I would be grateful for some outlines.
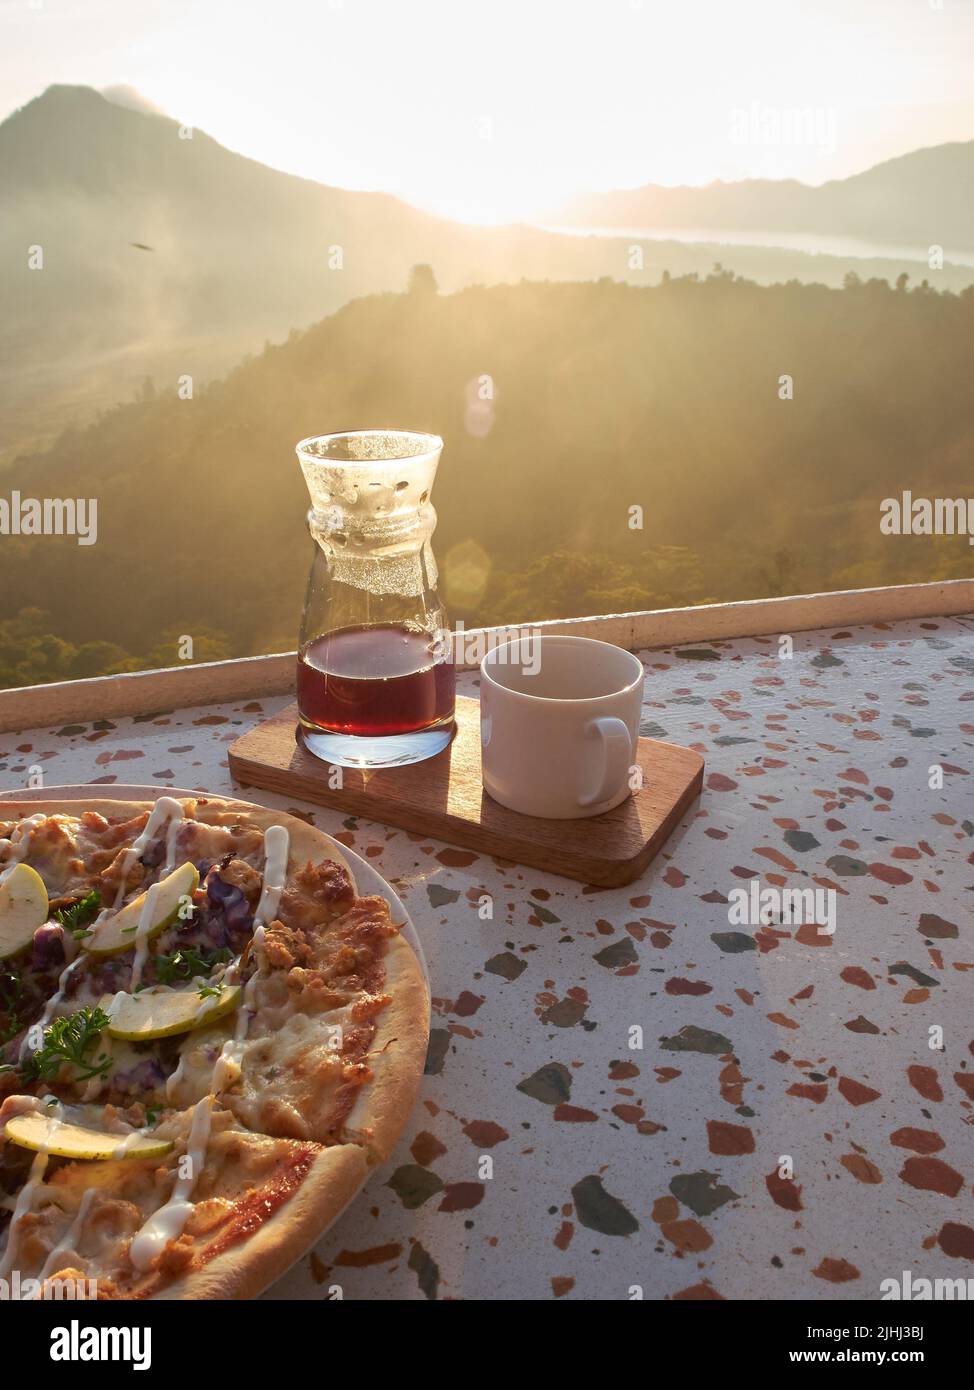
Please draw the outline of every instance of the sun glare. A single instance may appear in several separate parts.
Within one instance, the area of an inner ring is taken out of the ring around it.
[[[489,7],[464,0],[319,0],[278,0],[272,11],[223,0],[175,0],[166,6],[105,0],[80,25],[67,12],[46,29],[42,72],[32,24],[18,19],[7,38],[11,104],[27,101],[51,81],[132,86],[181,120],[260,162],[335,186],[390,191],[434,213],[480,224],[532,218],[572,194],[651,183],[691,184],[748,177],[797,178],[813,183],[843,177],[904,151],[904,129],[913,147],[974,136],[973,13],[925,5],[892,7],[880,0],[740,0],[686,0],[494,0]],[[782,121],[797,110],[809,118],[803,135],[781,135]]]

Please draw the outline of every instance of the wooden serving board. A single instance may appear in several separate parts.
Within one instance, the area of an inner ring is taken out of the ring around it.
[[[617,887],[635,880],[655,856],[702,788],[704,759],[690,749],[646,738],[638,740],[637,759],[643,773],[643,788],[614,809],[597,816],[573,820],[550,820],[521,815],[497,804],[483,790],[481,782],[480,710],[477,699],[458,697],[456,710],[457,732],[449,747],[425,762],[382,770],[342,769],[342,787],[328,786],[329,766],[309,753],[297,738],[297,706],[293,704],[236,740],[229,748],[229,769],[241,787],[255,786],[469,848],[478,852],[600,886]]]

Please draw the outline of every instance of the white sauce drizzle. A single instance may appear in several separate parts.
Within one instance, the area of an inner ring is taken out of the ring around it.
[[[120,901],[117,896],[116,902],[113,906],[102,908],[92,922],[90,929],[92,933],[98,928],[105,919],[114,914],[120,905]],[[124,888],[124,878],[123,880],[123,890]]]
[[[239,1037],[233,1039],[227,1039],[224,1043],[213,1070],[211,1084],[212,1092],[216,1095],[237,1079],[246,1047]]]
[[[247,1034],[259,971],[258,953],[263,949],[266,922],[276,915],[285,883],[289,852],[289,832],[282,827],[272,826],[266,830],[264,838],[265,863],[262,893],[255,914],[251,950],[258,962],[258,966],[245,987],[238,1011],[233,1052],[227,1043],[217,1065],[222,1076],[232,1063],[239,1067],[242,1050],[241,1046]]]
[[[178,814],[173,814],[169,823],[166,839],[166,855],[162,871],[163,876],[173,871],[175,867],[176,842],[179,831],[184,821],[181,805],[177,801],[176,804],[179,808]]]
[[[64,999],[68,982],[75,969],[79,968],[84,958],[80,953],[75,959],[67,964],[60,974],[56,993],[47,1001],[40,1019],[28,1029],[21,1044],[19,1056],[22,1062],[31,1050],[29,1042],[32,1033],[36,1027],[40,1027],[43,1032],[51,1022]]]
[[[262,924],[256,927],[253,935],[251,948],[255,959],[258,963],[257,967],[245,986],[238,1010],[235,1033],[235,1041],[239,1043],[245,1039],[249,1026],[251,1008],[255,999],[256,983],[259,972],[259,953],[263,948],[265,929]]]
[[[282,827],[272,826],[265,831],[264,840],[265,861],[262,892],[255,914],[251,950],[256,960],[263,945],[266,920],[276,915],[286,878],[289,850],[289,832]],[[234,1037],[225,1042],[215,1065],[211,1085],[216,1094],[235,1081],[239,1074],[246,1049],[246,1039],[259,969],[259,965],[245,987],[238,1009]],[[239,958],[227,969],[226,978],[235,981],[239,974],[240,962]]]
[[[157,882],[150,886],[145,895],[138,925],[135,934],[135,954],[133,962],[130,992],[134,994],[141,983],[142,974],[148,955],[149,936],[155,924],[154,911],[156,901],[161,883]]]
[[[17,1247],[19,1232],[15,1229],[20,1221],[32,1208],[35,1192],[41,1184],[48,1160],[48,1152],[46,1147],[37,1152],[32,1163],[28,1180],[19,1193],[10,1223],[7,1246],[0,1263],[0,1277],[6,1277],[10,1272]]]
[[[176,1068],[169,1076],[166,1081],[166,1092],[167,1100],[172,1100],[178,1087],[184,1078],[191,1047],[192,1036],[191,1033],[180,1053],[180,1058]]]
[[[255,914],[255,931],[276,915],[285,882],[289,848],[289,832],[281,826],[271,826],[265,831],[264,840],[265,862],[262,893]]]
[[[121,1160],[127,1157],[128,1153],[141,1141],[144,1136],[142,1132],[138,1129],[133,1129],[131,1132],[125,1135],[120,1144],[115,1147],[112,1154],[112,1158],[116,1160]]]
[[[160,797],[155,803],[143,829],[131,845],[125,851],[120,870],[120,882],[112,911],[118,911],[125,895],[128,872],[136,860],[165,823],[176,817],[183,820],[183,807],[174,797]],[[169,848],[169,832],[167,832],[167,856]]]
[[[9,852],[0,871],[0,884],[12,873],[14,867],[22,861],[28,850],[31,830],[48,819],[46,813],[36,813],[17,824],[11,838],[4,841],[9,847]]]
[[[57,1270],[64,1255],[71,1250],[77,1253],[76,1244],[81,1233],[81,1229],[99,1189],[94,1187],[86,1190],[83,1195],[74,1220],[59,1243],[52,1249],[37,1278],[42,1282]]]
[[[130,1242],[129,1257],[134,1268],[145,1272],[169,1242],[181,1235],[194,1204],[189,1200],[205,1160],[210,1129],[213,1097],[209,1094],[194,1107],[185,1158],[189,1159],[187,1176],[178,1178],[169,1198],[144,1224]]]

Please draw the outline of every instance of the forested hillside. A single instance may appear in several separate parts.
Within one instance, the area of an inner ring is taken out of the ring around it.
[[[718,254],[737,272],[762,283],[799,279],[839,286],[849,268],[892,280],[915,264],[891,249],[890,258],[867,261],[769,246],[711,246],[632,236],[563,235],[520,224],[483,227],[436,218],[386,194],[329,187],[264,166],[161,114],[120,107],[89,87],[54,85],[0,124],[0,421],[0,481],[17,450],[47,447],[65,427],[86,425],[99,410],[129,397],[147,374],[166,387],[185,374],[211,380],[230,370],[244,354],[314,323],[359,296],[401,289],[414,262],[432,262],[443,290],[531,279],[590,281],[605,275],[641,286],[657,284],[665,266],[675,275],[707,272]],[[964,165],[926,151],[887,167],[879,202],[887,210],[901,181],[929,226],[953,249],[947,229],[954,202],[964,203]],[[721,185],[727,197],[737,188],[755,217],[771,214],[793,184]],[[974,268],[947,263],[935,275],[937,286],[959,292],[974,281]],[[925,182],[897,176],[898,163],[931,169]],[[931,234],[915,246],[925,266]],[[834,231],[845,225],[837,210]]]
[[[974,350],[974,290],[954,295],[869,281],[838,290],[794,283],[765,288],[718,271],[703,281],[689,276],[644,289],[612,281],[499,285],[440,296],[420,276],[412,292],[364,297],[183,400],[172,382],[151,386],[86,429],[65,434],[49,452],[16,459],[3,481],[25,495],[98,497],[98,542],[81,547],[70,537],[0,538],[5,620],[0,621],[0,679],[18,684],[177,661],[177,637],[193,635],[195,660],[287,649],[295,640],[311,546],[304,525],[307,498],[292,446],[305,435],[348,427],[397,426],[440,432],[446,444],[434,495],[440,518],[435,544],[450,612],[469,624],[631,609],[970,574],[972,550],[965,538],[883,537],[879,529],[880,501],[905,489],[927,496],[967,496],[974,432],[967,375]],[[793,399],[782,399],[782,377],[792,379]]]

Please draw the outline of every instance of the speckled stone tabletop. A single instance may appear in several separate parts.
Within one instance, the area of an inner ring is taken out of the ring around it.
[[[400,831],[250,790],[247,798],[297,811],[367,858],[400,892],[423,942],[433,985],[432,1039],[420,1098],[395,1154],[316,1248],[265,1296],[296,1298],[570,1298],[879,1299],[883,1279],[974,1277],[974,619],[948,618],[795,635],[791,658],[774,637],[641,652],[646,670],[644,734],[694,746],[707,757],[705,793],[641,880],[621,890],[592,889]],[[0,736],[3,788],[22,788],[32,767],[42,767],[46,786],[77,782],[167,784],[230,794],[226,744],[285,703],[283,698]],[[835,929],[733,921],[734,889],[816,887],[835,893]]]

